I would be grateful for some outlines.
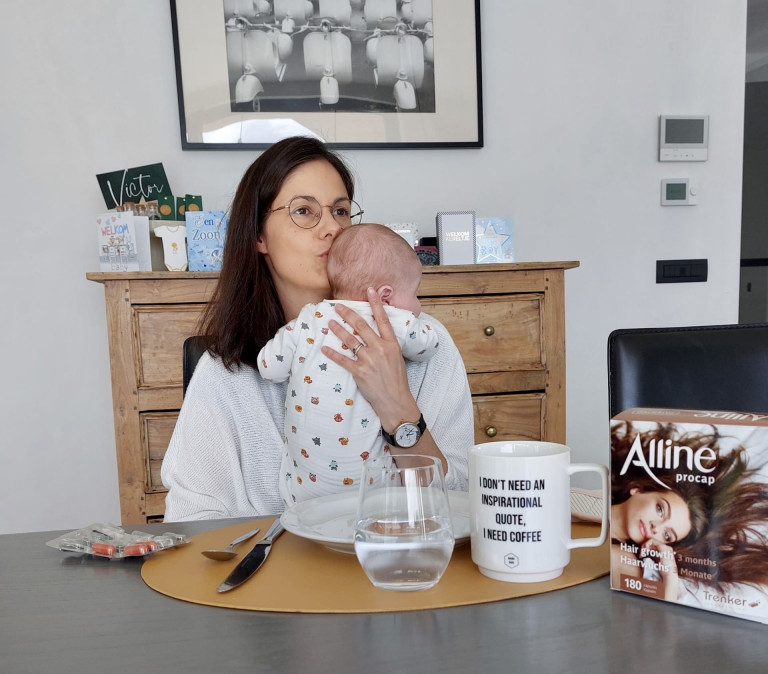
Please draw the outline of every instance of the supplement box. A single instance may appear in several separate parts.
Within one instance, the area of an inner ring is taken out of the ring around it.
[[[741,412],[635,408],[620,413],[611,420],[611,588],[618,590],[768,624],[768,414]]]

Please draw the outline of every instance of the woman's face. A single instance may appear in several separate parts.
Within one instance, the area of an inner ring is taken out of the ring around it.
[[[650,540],[665,545],[672,545],[686,537],[690,533],[691,527],[690,512],[686,503],[682,497],[674,491],[654,492],[643,492],[632,488],[625,510],[626,516],[626,530],[629,537],[633,542],[640,544]]]
[[[293,223],[286,208],[268,214],[262,229],[262,235],[257,242],[257,250],[265,256],[287,318],[293,318],[304,303],[315,302],[329,296],[330,290],[327,274],[327,255],[333,240],[342,229],[333,218],[329,208],[323,208],[321,219],[313,229],[302,229]],[[331,164],[324,160],[314,160],[298,167],[287,176],[269,210],[287,205],[294,196],[312,196],[323,206],[334,204],[337,200],[349,198],[341,177]]]

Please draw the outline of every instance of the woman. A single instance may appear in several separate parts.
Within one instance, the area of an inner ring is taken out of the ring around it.
[[[645,576],[662,580],[664,599],[678,601],[681,577],[695,586],[704,586],[723,592],[727,586],[740,583],[756,586],[768,584],[768,486],[759,475],[760,467],[748,468],[746,451],[741,445],[727,452],[720,450],[721,438],[713,428],[711,433],[691,432],[679,435],[674,424],[661,424],[650,430],[639,431],[630,422],[612,424],[612,465],[622,467],[638,434],[643,447],[669,440],[695,451],[706,446],[714,451],[714,459],[704,460],[713,484],[676,481],[678,470],[654,468],[654,476],[669,488],[664,490],[643,468],[631,464],[627,473],[620,476],[616,470],[612,472],[611,527],[612,531],[611,562],[612,573],[638,577]]]
[[[675,601],[678,597],[678,569],[673,547],[692,533],[693,527],[691,512],[685,498],[679,493],[671,489],[667,491],[643,491],[637,486],[629,490],[628,499],[611,505],[611,567],[613,572],[634,577],[643,577],[644,559],[650,560],[664,587],[664,598]]]
[[[215,292],[203,318],[203,331],[210,347],[195,369],[162,468],[162,479],[169,491],[166,500],[166,521],[253,516],[280,512],[285,508],[278,487],[283,440],[282,430],[287,391],[284,384],[269,384],[258,375],[256,359],[260,349],[280,327],[297,316],[303,305],[331,296],[326,269],[327,253],[336,235],[359,214],[353,199],[353,179],[343,161],[318,140],[300,137],[282,140],[265,151],[247,170],[238,187],[229,216],[223,266]],[[467,490],[467,449],[473,442],[473,415],[466,373],[457,349],[444,327],[432,319],[441,331],[439,353],[426,363],[405,362],[379,298],[368,294],[380,334],[375,333],[360,316],[339,304],[339,320],[328,325],[356,358],[324,348],[326,356],[351,372],[360,390],[379,416],[383,430],[391,433],[403,422],[420,423],[422,414],[427,427],[411,449],[392,448],[392,453],[432,454],[443,462],[448,489]],[[317,202],[316,217],[307,222],[306,200],[299,212],[290,206],[295,197],[313,197]],[[347,322],[356,334],[346,331],[341,322]]]

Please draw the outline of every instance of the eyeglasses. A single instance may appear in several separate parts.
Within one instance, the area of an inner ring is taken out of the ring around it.
[[[347,199],[340,199],[328,206],[322,206],[313,196],[296,196],[287,205],[267,211],[267,213],[273,213],[286,208],[291,219],[298,227],[305,229],[312,229],[320,222],[323,208],[329,208],[333,218],[342,228],[359,223],[364,212],[355,201]]]

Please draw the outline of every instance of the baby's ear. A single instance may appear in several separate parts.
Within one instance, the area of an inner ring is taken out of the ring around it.
[[[388,285],[383,285],[377,288],[377,293],[383,305],[390,305],[393,292],[393,288]]]

